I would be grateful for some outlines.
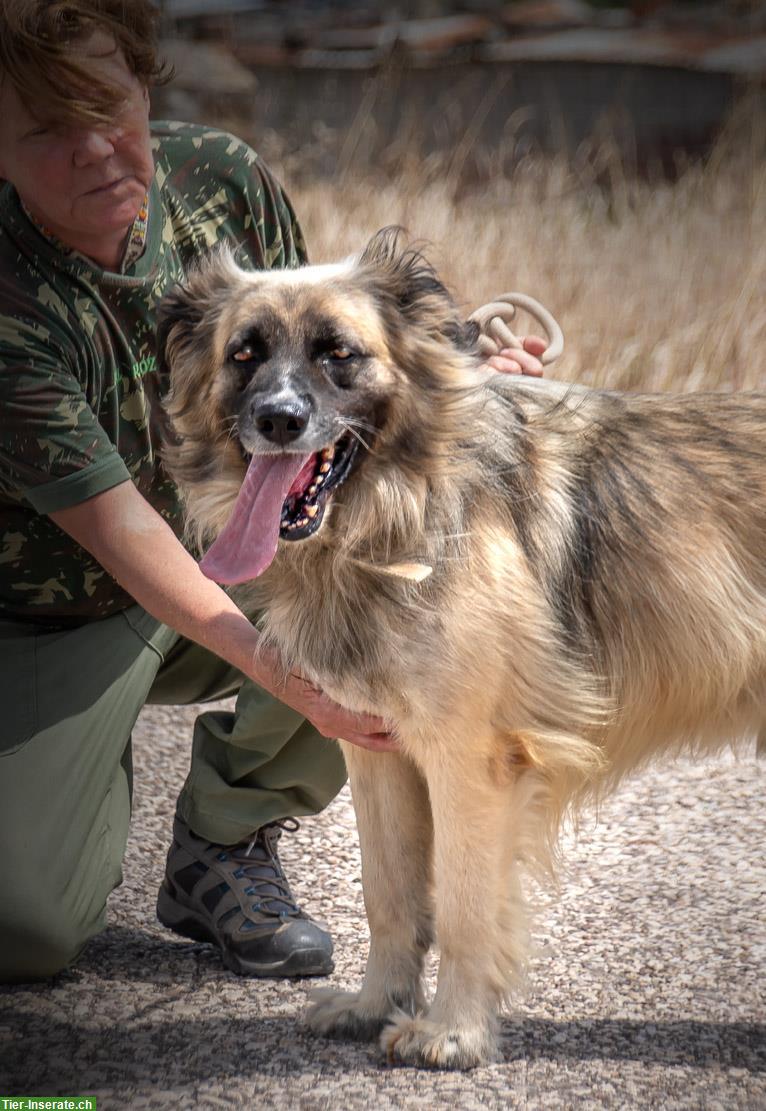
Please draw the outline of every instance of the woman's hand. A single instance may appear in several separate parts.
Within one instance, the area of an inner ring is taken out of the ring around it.
[[[351,712],[332,700],[320,689],[299,675],[291,674],[286,683],[275,692],[281,700],[300,712],[325,737],[338,738],[371,751],[397,751],[398,744],[393,734],[387,730],[386,723],[381,719],[372,715]]]
[[[548,345],[547,341],[538,336],[532,335],[522,338],[523,349],[509,348],[504,349],[496,355],[490,356],[483,365],[499,372],[520,375],[543,376],[543,365],[540,361],[540,357],[545,351]]]

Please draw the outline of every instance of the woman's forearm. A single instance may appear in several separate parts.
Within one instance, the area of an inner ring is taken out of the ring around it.
[[[294,676],[285,676],[283,663],[262,647],[258,632],[219,586],[207,578],[164,521],[129,481],[73,507],[51,513],[51,518],[96,558],[101,565],[147,612],[185,637],[222,657],[259,685],[307,717],[324,736],[342,738],[366,748],[385,751],[397,747],[381,719],[365,714],[354,714],[337,705],[316,688]]]
[[[278,681],[272,658],[259,650],[260,638],[257,631],[222,589],[202,574],[197,563],[176,538],[169,526],[153,509],[130,482],[126,482],[77,506],[50,514],[52,519],[91,553],[111,576],[149,613],[181,634],[217,654],[273,692]]]

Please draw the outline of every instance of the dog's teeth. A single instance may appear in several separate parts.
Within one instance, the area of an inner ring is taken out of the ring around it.
[[[298,519],[295,526],[301,527],[305,527],[309,523],[307,517],[303,516]]]
[[[331,469],[331,464],[328,462],[324,462],[320,467],[320,474],[326,475]]]
[[[316,477],[315,482],[315,484],[317,487],[321,485],[324,481],[324,475],[320,474]]]
[[[317,515],[318,511],[318,505],[307,505],[305,508],[305,512],[307,516],[313,519]]]
[[[323,460],[331,460],[334,454],[334,447],[327,447],[321,452],[321,456]]]
[[[317,485],[316,483],[309,486],[307,493],[311,496],[313,496],[317,491]]]

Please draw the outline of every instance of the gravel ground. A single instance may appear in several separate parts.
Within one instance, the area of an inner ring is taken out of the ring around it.
[[[541,907],[536,933],[543,949],[533,964],[529,993],[503,1024],[503,1063],[461,1074],[386,1066],[375,1046],[330,1042],[308,1036],[297,1024],[313,982],[248,982],[225,971],[210,946],[182,942],[155,922],[154,904],[170,833],[174,800],[186,771],[193,707],[145,709],[135,731],[136,800],[123,886],[111,897],[108,930],[88,946],[77,967],[49,984],[7,988],[0,995],[0,1094],[97,1094],[99,1109],[258,1107],[263,1109],[514,1108],[766,1108],[766,926],[766,809],[763,804],[766,762],[757,763],[750,752],[696,767],[686,763],[662,768],[632,781],[568,842],[561,896]],[[306,908],[331,926],[336,942],[335,985],[354,986],[363,971],[367,938],[354,819],[347,789],[329,809],[282,842],[285,867]]]

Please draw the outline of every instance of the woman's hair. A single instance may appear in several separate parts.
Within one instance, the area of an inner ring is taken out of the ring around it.
[[[109,35],[123,55],[130,71],[145,86],[165,83],[172,77],[172,69],[158,60],[156,50],[156,29],[159,13],[150,0],[0,0],[0,82],[10,81],[33,113],[48,122],[64,124],[108,123],[124,104],[125,90],[96,77],[81,47],[98,30]]]

